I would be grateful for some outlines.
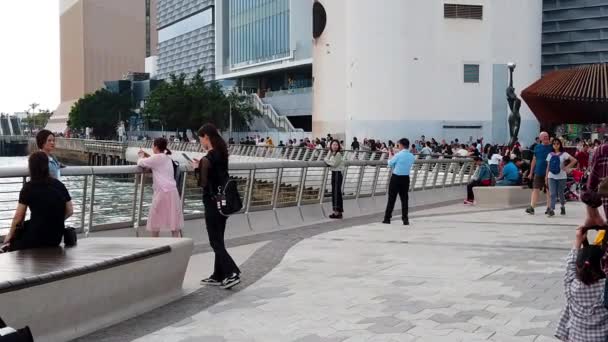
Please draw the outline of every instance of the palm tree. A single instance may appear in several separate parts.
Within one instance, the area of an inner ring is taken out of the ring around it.
[[[33,119],[35,120],[35,110],[39,105],[39,103],[32,102],[29,106],[31,109],[31,114]],[[33,127],[30,127],[30,131],[34,131],[32,130],[36,128],[35,122],[34,121]],[[29,109],[28,111],[28,118],[29,116]]]

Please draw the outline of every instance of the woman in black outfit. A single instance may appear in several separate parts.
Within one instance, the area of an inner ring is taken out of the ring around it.
[[[205,210],[205,222],[210,244],[215,254],[214,273],[209,277],[202,280],[200,284],[220,286],[225,289],[229,289],[240,283],[240,270],[226,249],[224,239],[227,217],[221,214],[218,210],[215,198],[219,187],[223,187],[229,179],[228,168],[228,152],[226,143],[223,139],[214,125],[206,124],[199,129],[198,134],[201,145],[208,152],[201,161],[194,159],[194,167],[198,169],[199,184],[203,189],[203,202]]]
[[[61,243],[65,230],[64,221],[74,213],[70,195],[64,185],[56,179],[51,177],[49,171],[49,158],[45,152],[39,151],[30,155],[29,160],[30,181],[25,184],[20,192],[18,204],[9,232],[4,241],[6,245],[3,249],[11,251],[33,248],[50,247],[56,247]],[[24,221],[28,207],[31,213],[30,221]]]

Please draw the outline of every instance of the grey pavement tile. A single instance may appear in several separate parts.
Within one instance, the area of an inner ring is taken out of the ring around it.
[[[220,336],[191,336],[179,341],[180,342],[225,342],[227,341],[224,337]]]
[[[366,330],[373,333],[378,334],[387,334],[402,333],[406,332],[411,329],[415,326],[408,322],[408,323],[393,326],[389,326],[382,324],[375,324],[367,328]]]
[[[485,310],[469,310],[467,311],[461,311],[457,313],[453,316],[455,319],[466,319],[466,322],[467,321],[474,317],[478,317],[490,319],[497,315],[495,313]]]
[[[404,321],[393,316],[382,316],[380,317],[366,318],[356,323],[361,324],[366,324],[373,323],[380,324],[388,326],[395,326]]]
[[[295,340],[292,341],[294,342],[342,342],[349,338],[349,337],[345,336],[323,337],[320,336],[315,334],[310,334],[312,335],[307,335],[303,337],[301,337]]]
[[[514,335],[516,336],[552,336],[555,334],[556,330],[548,327],[544,328],[537,328],[523,329],[519,331]]]
[[[443,314],[436,314],[428,318],[431,320],[441,324],[446,323],[461,323],[469,321],[472,317],[464,317],[462,316],[458,317],[454,316],[450,316]]]
[[[406,287],[419,286],[424,284],[426,282],[424,281],[419,281],[401,280],[397,280],[393,282],[392,281],[392,285],[400,287]]]

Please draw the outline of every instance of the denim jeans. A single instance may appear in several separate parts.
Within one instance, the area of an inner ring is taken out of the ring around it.
[[[565,206],[565,193],[566,179],[555,179],[549,178],[548,181],[549,189],[551,197],[550,209],[555,209],[557,198],[559,195],[560,202],[562,207]]]

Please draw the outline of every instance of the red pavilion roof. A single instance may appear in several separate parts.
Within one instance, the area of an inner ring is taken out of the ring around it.
[[[578,123],[603,123],[608,122],[608,64],[595,64],[571,69],[554,71],[547,74],[524,90],[521,95],[524,100],[541,123],[545,124]]]

